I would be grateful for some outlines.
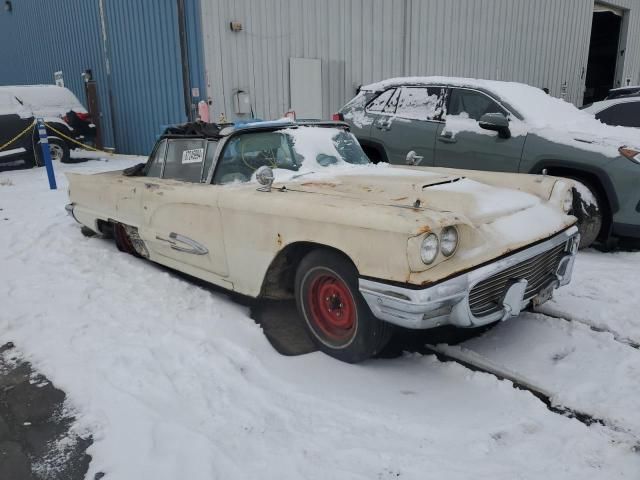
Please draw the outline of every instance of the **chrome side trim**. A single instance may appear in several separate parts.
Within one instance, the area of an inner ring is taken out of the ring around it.
[[[191,254],[200,255],[205,255],[209,253],[208,249],[205,246],[194,240],[174,232],[170,232],[168,240],[157,235],[155,239],[169,243],[172,249],[178,251]]]
[[[568,284],[571,278],[579,237],[577,227],[573,226],[568,229],[542,242],[531,247],[427,288],[417,290],[361,278],[359,280],[359,289],[372,312],[376,317],[394,324],[413,329],[425,329],[447,324],[451,324],[461,327],[481,326],[496,321],[507,319],[518,314],[532,299],[519,298],[521,308],[517,308],[519,302],[516,294],[523,295],[522,287],[511,290],[500,311],[479,318],[474,316],[470,309],[468,299],[471,289],[479,282],[495,274],[564,243],[566,244],[563,257],[557,270],[549,273],[557,278],[553,283],[553,288]],[[543,289],[538,293],[543,301],[549,299]]]
[[[75,216],[73,212],[75,205],[74,203],[70,203],[65,205],[65,209],[69,216],[70,216],[78,223],[80,223],[76,217]]]

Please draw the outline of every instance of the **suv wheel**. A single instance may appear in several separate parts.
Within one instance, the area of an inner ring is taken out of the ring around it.
[[[602,209],[602,203],[596,190],[583,180],[575,178],[573,178],[587,188],[581,193],[579,189],[574,189],[574,201],[572,214],[578,219],[578,229],[581,236],[579,248],[586,248],[595,242],[600,234],[603,225],[604,213]]]

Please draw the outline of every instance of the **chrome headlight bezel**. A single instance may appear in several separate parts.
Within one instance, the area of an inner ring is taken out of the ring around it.
[[[454,226],[447,226],[441,231],[440,236],[440,250],[444,257],[449,258],[454,255],[457,250],[459,242],[459,234],[458,229]],[[447,244],[451,244],[453,240],[453,247],[446,247]]]
[[[425,265],[429,265],[433,263],[436,259],[440,250],[440,242],[438,236],[434,233],[430,233],[425,236],[421,242],[420,247],[420,257],[422,261]]]

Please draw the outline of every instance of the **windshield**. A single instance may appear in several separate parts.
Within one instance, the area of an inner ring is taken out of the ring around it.
[[[239,135],[229,140],[222,155],[214,179],[214,183],[222,184],[237,181],[243,182],[249,181],[256,170],[265,164],[276,171],[283,170],[301,173],[313,172],[325,167],[336,166],[361,165],[368,164],[369,160],[353,135],[341,129],[320,127],[300,127],[276,131],[247,133]]]

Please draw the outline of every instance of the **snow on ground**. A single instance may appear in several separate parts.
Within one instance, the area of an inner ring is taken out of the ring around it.
[[[640,280],[638,276],[640,271],[640,253],[618,252],[605,254],[590,250],[583,253],[575,267],[575,276],[571,288],[558,291],[554,299],[542,307],[543,312],[583,322],[595,327],[613,332],[618,338],[640,344]]]
[[[99,171],[129,166],[140,160],[114,157],[107,162],[95,160],[83,164],[57,165],[59,191],[49,192],[44,169],[0,173],[0,342],[13,341],[35,367],[66,392],[79,420],[78,429],[92,431],[95,441],[88,452],[94,457],[87,478],[102,470],[112,480],[138,478],[171,479],[301,478],[408,479],[431,477],[452,479],[637,478],[640,457],[628,444],[615,442],[606,427],[586,424],[554,413],[530,393],[513,388],[511,383],[431,356],[409,355],[390,360],[373,360],[360,365],[345,365],[319,353],[285,358],[274,351],[245,308],[223,294],[203,288],[150,263],[118,252],[111,241],[82,237],[78,226],[65,212],[66,182],[60,171]],[[567,347],[603,353],[593,361],[630,362],[629,380],[632,384],[638,352],[629,347],[628,358],[604,355],[613,351],[610,339],[600,342],[602,334],[585,329],[574,334],[564,320],[539,318],[539,322],[550,324],[553,338],[535,337],[540,345],[567,337]],[[546,363],[527,362],[533,348],[505,349],[501,360],[537,378],[555,374]],[[576,402],[597,392],[599,402],[609,402],[603,391],[613,383],[602,383],[604,366],[599,364],[593,377],[581,376],[588,384],[557,399],[576,398]],[[605,261],[606,256],[592,253],[579,255],[575,291],[584,293],[591,265]],[[616,287],[635,278],[635,271],[618,269],[604,270],[604,264],[597,266]],[[525,320],[503,325],[511,330],[503,341],[516,343],[520,324],[523,336],[532,334]],[[619,399],[610,406],[619,409],[618,423],[634,422],[629,401]],[[625,311],[622,298],[616,312],[632,321],[633,303]],[[640,267],[640,255],[629,255],[626,261]],[[624,383],[624,370],[619,370],[613,380]],[[557,308],[568,308],[559,295]],[[496,341],[487,344],[501,352]]]
[[[554,405],[567,407],[580,412],[585,412],[621,430],[629,431],[632,438],[640,439],[640,353],[634,348],[616,341],[609,332],[594,332],[587,326],[578,322],[561,321],[539,314],[525,313],[518,318],[500,325],[480,338],[465,342],[464,346],[449,347],[449,349],[479,355],[497,365],[506,367],[539,391],[545,392],[551,399]]]

